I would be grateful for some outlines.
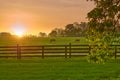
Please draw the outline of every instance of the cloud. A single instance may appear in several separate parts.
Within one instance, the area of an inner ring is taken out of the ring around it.
[[[76,16],[82,14],[86,14],[87,11],[92,8],[93,4],[94,3],[88,2],[85,0],[0,0],[0,16],[3,15],[3,16],[14,15],[15,13],[17,14],[21,13],[26,15],[27,14],[28,14],[35,17],[44,16],[46,18],[45,16],[50,17],[66,16],[66,19],[69,15],[69,18],[72,14],[72,16]]]
[[[0,0],[0,12],[1,12],[0,14],[4,13],[3,14],[11,11],[12,12],[16,11],[20,11],[32,13],[37,14],[43,13],[44,15],[45,11],[47,13],[52,11],[53,12],[61,12],[59,11],[65,12],[65,10],[70,11],[70,10],[73,11],[77,9],[80,10],[86,10],[91,8],[92,5],[93,7],[93,3],[89,2],[88,2],[85,0]]]
[[[0,5],[3,6],[14,6],[14,7],[18,5],[19,7],[19,5],[23,6],[27,6],[30,7],[28,6],[37,7],[35,6],[39,7],[37,6],[42,7],[81,7],[85,5],[88,5],[86,0],[0,0]],[[90,1],[89,3],[91,3]]]

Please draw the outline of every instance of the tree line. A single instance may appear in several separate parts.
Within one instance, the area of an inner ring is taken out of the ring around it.
[[[85,22],[77,23],[79,22],[73,22],[75,23],[68,24],[63,28],[65,29],[61,28],[56,28],[52,30],[50,30],[52,31],[48,34],[44,32],[39,32],[38,35],[31,35],[33,34],[27,35],[22,36],[25,37],[75,37],[86,36],[87,27],[87,23]],[[1,32],[0,35],[0,37],[5,37],[16,36],[11,34],[12,33],[6,32]]]
[[[87,23],[85,22],[77,23],[79,22],[75,22],[71,24],[67,24],[64,29],[62,28],[56,28],[51,31],[48,35],[48,36],[53,37],[76,37],[85,36],[86,35],[87,27]]]
[[[52,31],[48,34],[44,32],[39,32],[38,35],[28,34],[30,35],[23,35],[23,37],[31,37],[29,38],[33,37],[31,38],[38,37],[86,37],[88,34],[87,33],[89,29],[88,23],[87,22],[83,22],[77,23],[79,22],[73,22],[75,23],[68,24],[63,28],[65,29],[61,28],[56,28],[52,30],[50,30]],[[15,35],[10,34],[12,33],[7,32],[1,32],[0,35],[0,37],[4,37],[17,36]],[[120,28],[118,28],[117,31],[117,36],[119,36],[120,34]]]

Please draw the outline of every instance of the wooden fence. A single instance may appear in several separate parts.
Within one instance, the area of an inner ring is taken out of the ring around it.
[[[49,45],[33,46],[22,46],[18,45],[14,46],[0,46],[0,58],[15,58],[20,59],[24,57],[40,57],[44,59],[46,57],[58,57],[62,56],[60,57],[70,58],[76,56],[76,57],[81,56],[86,56],[90,54],[90,49],[92,48],[88,45],[74,45],[68,44],[70,45]],[[110,45],[114,47],[114,48],[109,49],[113,51],[114,51],[115,57],[115,58],[120,55],[120,45]]]

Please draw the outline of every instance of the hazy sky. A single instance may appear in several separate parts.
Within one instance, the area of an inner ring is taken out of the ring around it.
[[[49,33],[52,29],[57,28],[63,27],[68,24],[70,23],[77,22],[85,21],[87,20],[86,17],[88,12],[92,9],[93,9],[94,3],[90,2],[91,1],[87,2],[86,0],[0,0],[0,32],[9,32],[14,33],[15,28],[17,27],[21,27],[21,32],[23,29],[23,32],[30,34],[38,34],[40,32],[44,32]]]

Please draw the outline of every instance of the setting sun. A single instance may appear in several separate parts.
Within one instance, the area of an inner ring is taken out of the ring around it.
[[[21,37],[22,37],[25,31],[25,30],[24,26],[20,25],[15,25],[13,28],[13,33],[18,36]]]

